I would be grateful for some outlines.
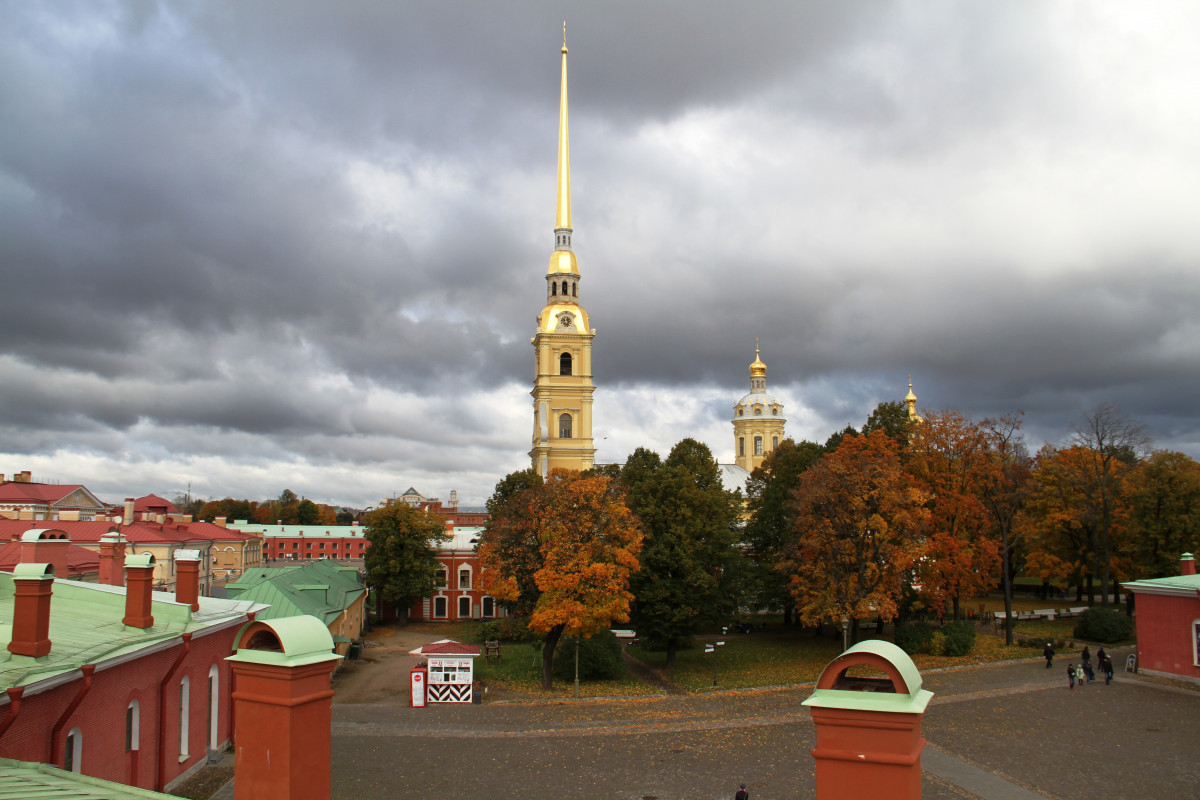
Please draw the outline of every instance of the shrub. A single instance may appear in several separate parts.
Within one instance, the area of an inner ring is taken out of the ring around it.
[[[1074,635],[1077,639],[1108,644],[1133,638],[1134,624],[1131,618],[1115,610],[1104,608],[1090,608],[1082,613],[1074,630]]]
[[[928,643],[933,634],[933,627],[926,622],[904,622],[895,625],[895,643],[905,652],[911,655],[925,650]]]
[[[959,656],[966,655],[973,648],[975,641],[975,630],[972,624],[966,621],[956,621],[944,625],[940,631],[945,640],[944,649],[944,654],[948,656]]]
[[[604,630],[589,638],[580,640],[579,653],[579,676],[581,680],[603,680],[616,678],[621,674],[624,668],[621,655],[621,643],[610,630]],[[553,669],[555,677],[564,680],[573,681],[575,673],[575,637],[562,636],[556,648]]]
[[[933,632],[930,637],[925,646],[924,651],[930,655],[939,656],[945,654],[946,640],[945,635],[939,630]]]

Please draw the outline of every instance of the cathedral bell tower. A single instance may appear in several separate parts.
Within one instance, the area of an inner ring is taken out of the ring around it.
[[[585,470],[593,467],[595,450],[592,435],[592,414],[593,392],[591,346],[596,331],[591,328],[587,312],[579,303],[580,275],[572,245],[568,119],[567,52],[564,22],[560,107],[555,244],[546,276],[547,301],[537,319],[537,331],[531,342],[535,351],[535,379],[532,391],[534,416],[531,456],[533,469],[544,477],[554,468]]]
[[[756,359],[750,366],[751,391],[735,404],[733,418],[735,454],[734,463],[751,472],[762,463],[766,454],[774,450],[784,437],[783,405],[778,399],[766,393],[766,365],[760,358],[758,343],[756,339]]]

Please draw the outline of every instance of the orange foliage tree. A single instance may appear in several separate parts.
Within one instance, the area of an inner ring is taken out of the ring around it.
[[[859,620],[880,617],[887,621],[896,618],[903,583],[923,553],[922,534],[929,513],[924,507],[925,498],[899,459],[899,445],[880,430],[865,436],[846,436],[838,448],[802,473],[796,495],[798,544],[793,558],[785,562],[800,618],[807,625],[849,618],[853,640],[857,641]]]
[[[644,537],[638,519],[626,506],[620,482],[608,476],[554,469],[543,486],[532,485],[517,492],[496,507],[481,537],[478,552],[481,560],[483,589],[521,614],[529,614],[529,628],[547,635],[542,650],[542,688],[551,688],[554,650],[563,633],[587,637],[615,623],[628,621],[632,595],[629,590],[630,575],[639,568],[638,557]]]
[[[927,499],[926,506],[930,512],[927,528],[926,551],[917,568],[921,599],[934,611],[944,615],[949,601],[956,619],[960,616],[960,601],[986,592],[993,584],[1000,553],[980,492],[993,466],[984,429],[954,410],[928,414],[910,444],[908,466]]]

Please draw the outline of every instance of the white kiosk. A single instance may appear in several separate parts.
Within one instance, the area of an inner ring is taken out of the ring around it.
[[[426,689],[428,703],[447,702],[469,703],[473,700],[474,659],[482,654],[478,646],[465,644],[450,640],[443,640],[424,646],[413,652],[428,659],[428,672]]]

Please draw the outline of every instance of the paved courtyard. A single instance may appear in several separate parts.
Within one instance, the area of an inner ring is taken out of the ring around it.
[[[334,702],[332,773],[334,798],[390,798],[417,794],[450,798],[519,798],[544,797],[616,800],[731,798],[739,782],[746,782],[754,799],[815,797],[814,730],[808,710],[799,705],[810,690],[790,688],[630,699],[442,705],[410,710],[403,692],[358,703]],[[933,800],[976,797],[985,800],[1106,800],[1192,797],[1200,783],[1200,694],[1119,674],[1111,687],[1099,683],[1068,691],[1064,663],[1048,671],[1039,660],[929,673],[924,686],[936,694],[925,716],[924,797]],[[372,664],[404,688],[409,670],[401,662]]]

